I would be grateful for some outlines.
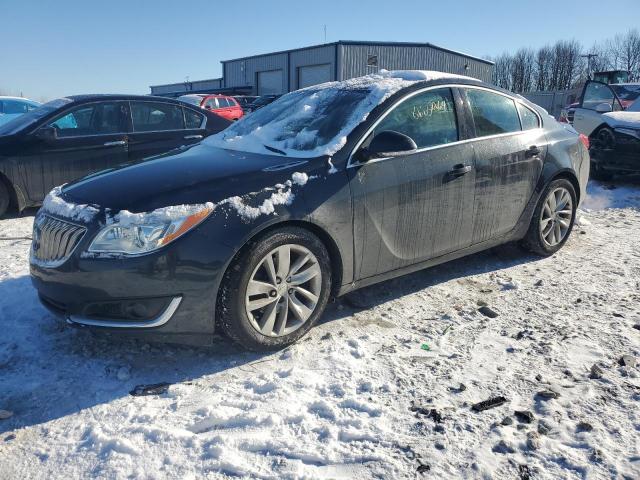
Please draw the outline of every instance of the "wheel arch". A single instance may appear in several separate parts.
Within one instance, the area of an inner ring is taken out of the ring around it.
[[[23,196],[21,191],[14,185],[4,173],[0,171],[0,181],[7,189],[10,197],[10,201],[9,208],[16,208],[19,212],[23,210],[25,206],[24,196]]]
[[[603,128],[608,128],[612,130],[613,130],[613,126],[612,128],[608,123],[604,122],[603,122],[593,129],[593,130],[588,136],[590,140],[596,136]]]
[[[577,205],[579,205],[581,200],[581,193],[580,184],[576,173],[569,169],[564,169],[556,173],[545,182],[544,189],[552,182],[559,179],[565,179],[569,181],[572,185],[576,194]]]
[[[343,257],[337,243],[329,233],[320,226],[308,220],[287,219],[275,223],[271,223],[264,225],[259,229],[254,231],[244,240],[242,245],[235,253],[228,262],[224,269],[225,275],[229,268],[233,265],[234,261],[248,250],[255,241],[275,230],[290,227],[296,227],[304,229],[317,236],[324,245],[329,255],[332,269],[332,276],[331,295],[335,296],[339,290],[342,284],[343,272]],[[220,290],[220,285],[218,285],[218,293]]]

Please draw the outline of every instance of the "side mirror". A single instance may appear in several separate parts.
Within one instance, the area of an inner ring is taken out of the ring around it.
[[[57,133],[57,129],[51,126],[47,126],[41,128],[37,130],[35,134],[37,138],[45,142],[52,142],[58,139]]]
[[[365,161],[377,158],[383,158],[392,157],[407,153],[416,150],[417,146],[414,140],[410,137],[404,134],[394,131],[389,130],[378,133],[371,141],[368,147],[361,149],[360,160]]]
[[[597,113],[605,113],[612,112],[612,108],[611,104],[607,103],[601,103],[597,105],[595,109]]]

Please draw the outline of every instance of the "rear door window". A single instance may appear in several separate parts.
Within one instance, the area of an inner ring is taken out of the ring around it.
[[[518,110],[520,114],[522,129],[524,130],[537,129],[540,125],[538,116],[529,108],[519,103],[518,104]]]
[[[474,120],[477,138],[478,137],[521,131],[520,121],[514,100],[506,96],[484,90],[476,89],[467,89],[466,92],[469,102]]]
[[[47,126],[56,128],[58,137],[74,137],[94,135],[103,135],[127,132],[126,115],[126,104],[123,102],[105,102],[83,105],[75,108],[54,120]]]
[[[186,126],[187,129],[199,129],[202,127],[204,120],[204,115],[203,115],[185,107],[184,111]]]
[[[185,128],[182,107],[178,105],[156,102],[134,102],[131,102],[131,111],[132,115],[134,132],[144,132],[161,131],[180,130]]]
[[[458,132],[453,97],[450,88],[431,90],[414,95],[398,105],[377,125],[371,138],[383,131],[395,131],[409,136],[414,140],[418,148],[423,148],[451,143],[458,140]]]
[[[226,98],[218,97],[217,99],[219,107],[220,108],[225,108],[229,107],[229,103],[227,99]]]

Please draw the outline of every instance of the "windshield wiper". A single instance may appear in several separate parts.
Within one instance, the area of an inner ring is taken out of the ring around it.
[[[282,155],[287,156],[287,153],[284,151],[274,147],[265,144],[262,146],[268,150]]]

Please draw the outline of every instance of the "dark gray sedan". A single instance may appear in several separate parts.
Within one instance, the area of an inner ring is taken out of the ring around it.
[[[330,297],[515,240],[539,255],[552,255],[564,245],[572,231],[577,207],[584,197],[590,162],[586,145],[572,127],[557,122],[543,110],[520,97],[470,78],[433,72],[390,72],[316,86],[290,93],[199,144],[142,163],[93,176],[52,191],[36,218],[30,272],[43,303],[73,325],[145,335],[171,341],[208,342],[218,330],[248,348],[259,350],[279,348],[297,340],[318,321]]]

